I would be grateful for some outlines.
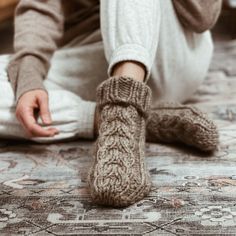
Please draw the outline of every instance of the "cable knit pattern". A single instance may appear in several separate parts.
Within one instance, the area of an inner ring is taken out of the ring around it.
[[[143,198],[150,190],[151,185],[150,178],[145,166],[145,158],[144,154],[145,146],[145,118],[150,107],[151,91],[145,84],[134,80],[130,78],[120,77],[113,77],[101,84],[97,90],[97,103],[100,115],[100,120],[99,135],[95,147],[94,162],[93,166],[90,170],[89,177],[89,183],[92,197],[97,204],[107,205],[121,207],[130,205]]]
[[[188,145],[193,146],[203,151],[213,151],[217,148],[219,141],[219,136],[217,128],[213,121],[210,120],[207,116],[197,109],[197,108],[185,105],[181,105],[177,103],[165,103],[161,103],[150,112],[147,123],[147,127],[146,131],[147,137],[147,141],[154,142],[163,142],[168,143],[177,142],[181,142]]]

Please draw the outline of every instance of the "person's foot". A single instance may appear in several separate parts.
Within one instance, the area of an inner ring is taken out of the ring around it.
[[[166,143],[181,142],[190,146],[195,147],[203,151],[212,151],[216,150],[219,142],[219,136],[217,128],[215,124],[204,114],[196,108],[191,106],[183,105],[176,103],[161,102],[156,108],[150,111],[149,116],[147,121],[146,132],[146,137],[147,141],[152,142],[161,142]]]
[[[100,121],[98,132],[98,137],[95,145],[94,162],[88,176],[88,180],[92,197],[96,204],[115,206],[122,207],[130,205],[140,200],[148,194],[151,187],[151,183],[149,174],[146,170],[145,161],[145,134],[146,118],[149,110],[151,97],[151,90],[144,83],[136,81],[127,77],[112,77],[100,85],[97,90],[97,106],[99,111]]]

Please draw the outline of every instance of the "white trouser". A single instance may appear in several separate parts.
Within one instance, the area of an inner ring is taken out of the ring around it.
[[[171,0],[160,1],[152,0],[143,1],[135,0],[130,1],[122,0],[103,0],[101,7],[101,33],[99,29],[76,38],[64,47],[56,51],[52,59],[51,66],[48,77],[44,82],[49,94],[49,103],[53,121],[53,126],[60,130],[60,134],[52,138],[33,138],[39,142],[46,142],[78,137],[83,138],[92,138],[93,134],[96,87],[109,76],[111,67],[119,61],[128,60],[133,60],[142,62],[151,74],[147,83],[151,87],[153,95],[153,106],[161,100],[171,100],[183,102],[193,94],[206,76],[212,55],[213,47],[210,33],[196,34],[183,28],[176,15]],[[15,117],[15,104],[12,90],[7,78],[6,68],[9,60],[9,56],[0,56],[0,137],[7,138],[27,138],[26,134]],[[127,6],[121,8],[122,3]]]

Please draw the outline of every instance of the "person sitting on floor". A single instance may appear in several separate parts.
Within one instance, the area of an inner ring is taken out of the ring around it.
[[[127,206],[141,199],[149,193],[151,185],[150,177],[145,166],[145,140],[155,142],[182,142],[205,151],[214,151],[218,144],[218,133],[215,124],[201,112],[195,108],[181,104],[192,96],[206,76],[213,53],[213,44],[209,30],[214,26],[221,9],[221,0],[161,0],[79,0],[75,1],[35,0],[20,0],[15,15],[14,55],[0,57],[0,79],[1,123],[0,136],[6,138],[20,138],[43,142],[50,142],[75,138],[97,139],[95,146],[94,161],[88,176],[88,180],[92,198],[99,204],[115,206]]]

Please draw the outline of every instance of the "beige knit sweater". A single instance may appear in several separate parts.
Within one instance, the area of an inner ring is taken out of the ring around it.
[[[72,39],[74,36],[99,27],[99,20],[96,13],[99,12],[99,0],[56,0],[39,1],[33,0],[21,0],[16,8],[15,17],[14,53],[8,67],[8,74],[17,102],[21,95],[28,91],[36,89],[45,89],[43,85],[43,81],[46,77],[50,64],[50,60],[53,54],[56,49]],[[178,17],[185,27],[195,32],[199,33],[210,29],[215,23],[219,15],[221,8],[222,0],[173,0]],[[73,12],[75,8],[78,12]]]

